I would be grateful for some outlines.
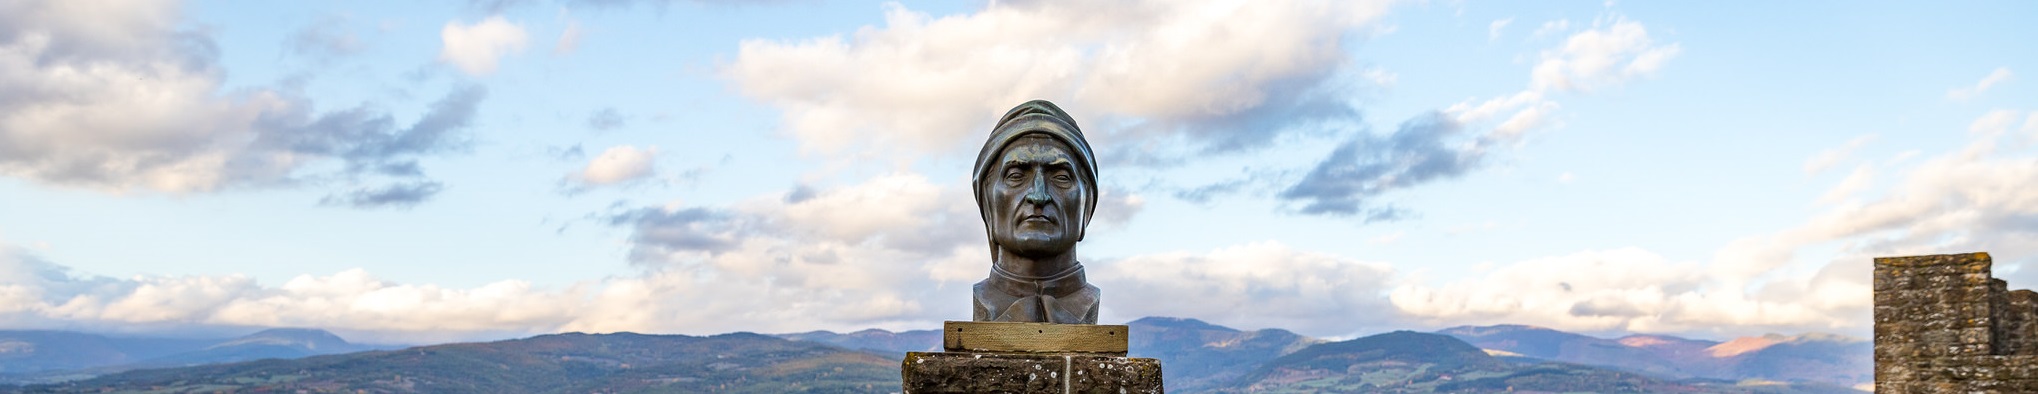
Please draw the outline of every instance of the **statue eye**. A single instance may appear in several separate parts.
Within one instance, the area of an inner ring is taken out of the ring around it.
[[[1022,180],[1023,176],[1023,172],[1017,169],[1012,169],[1005,172],[1004,178],[1009,181],[1017,181]]]
[[[1053,179],[1059,182],[1071,182],[1073,179],[1069,174],[1065,173],[1056,173]]]

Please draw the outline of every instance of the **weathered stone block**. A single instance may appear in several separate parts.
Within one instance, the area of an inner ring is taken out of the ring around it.
[[[1156,359],[1084,354],[1039,354],[942,352],[938,353],[910,352],[903,361],[902,370],[904,393],[1164,393],[1160,363]]]
[[[1108,357],[1071,358],[1072,388],[1071,393],[1120,393],[1133,392],[1140,393],[1149,392],[1158,393],[1162,391],[1161,367],[1158,360],[1147,358]]]
[[[1958,341],[1962,344],[1989,344],[1994,334],[1993,330],[1988,327],[1972,327],[1962,329],[1957,331]]]
[[[1886,382],[1909,381],[1916,379],[1913,368],[1909,365],[1901,363],[1877,363],[1875,371],[1875,380],[1878,382]]]
[[[1064,387],[1059,375],[1064,372],[1066,361],[1059,358],[994,356],[987,359],[980,354],[950,353],[927,353],[909,352],[903,362],[902,371],[905,393],[952,393],[975,392],[1036,393],[1054,392]]]

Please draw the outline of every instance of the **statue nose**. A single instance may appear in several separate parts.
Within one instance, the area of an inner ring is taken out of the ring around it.
[[[1052,200],[1048,194],[1046,181],[1044,176],[1035,176],[1033,180],[1033,184],[1024,197],[1024,202],[1035,205],[1046,205]]]

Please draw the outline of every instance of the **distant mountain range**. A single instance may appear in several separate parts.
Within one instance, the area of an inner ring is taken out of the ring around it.
[[[0,331],[0,385],[67,381],[129,370],[178,367],[267,359],[289,359],[317,355],[347,353],[397,347],[354,344],[324,330],[310,329],[279,328],[265,330],[244,336],[224,339],[150,338],[129,338],[60,331]]]
[[[1721,342],[1643,335],[1606,339],[1529,326],[1458,327],[1431,333],[1400,331],[1344,341],[1326,341],[1276,329],[1243,331],[1189,319],[1149,317],[1131,322],[1131,354],[1161,359],[1170,393],[1302,392],[1672,392],[1695,393],[1856,393],[1849,387],[1873,380],[1868,341],[1827,335],[1754,337]],[[481,392],[896,392],[903,352],[936,350],[941,342],[938,330],[867,330],[849,333],[820,331],[772,336],[744,333],[709,336],[568,333],[485,343],[454,344],[340,354],[257,357],[258,361],[127,371],[86,379],[22,387],[29,391],[59,392],[225,390],[267,391]],[[96,352],[49,354],[29,363],[6,350],[11,333],[0,332],[0,368],[10,374],[36,363],[44,375],[80,365],[140,365],[132,361],[90,361],[110,357],[194,361],[174,344],[138,345],[111,338],[65,342],[77,350],[98,346]],[[283,345],[279,349],[333,349],[346,343],[319,330],[297,330],[286,336],[253,335],[204,346],[208,349],[263,349],[254,346]]]
[[[472,393],[705,392],[762,393],[801,392],[895,392],[899,386],[898,360],[873,353],[749,333],[708,336],[567,333],[485,343],[462,343],[377,351],[189,367],[130,371],[79,381],[25,387],[29,391],[66,392],[139,391],[180,392],[252,391]]]
[[[1433,333],[1395,332],[1335,343],[1278,329],[1244,331],[1184,318],[1150,317],[1131,322],[1131,355],[1161,359],[1169,392],[1273,392],[1292,391],[1413,392],[1514,391],[1598,392],[1857,393],[1852,387],[1873,382],[1872,344],[1865,340],[1818,334],[1796,337],[1771,336],[1743,338],[1724,343],[1658,335],[1632,335],[1614,340],[1530,326],[1508,325],[1451,328]],[[843,335],[823,331],[781,335],[785,338],[881,352],[897,358],[905,352],[938,350],[941,334],[935,330],[889,331],[865,330]]]
[[[1479,327],[1457,327],[1439,331],[1479,347],[1537,359],[1616,368],[1675,378],[1698,378],[1795,382],[1813,382],[1849,386],[1873,382],[1873,344],[1869,340],[1826,334],[1812,334],[1796,337],[1776,335],[1738,338],[1724,343],[1658,335],[1632,335],[1615,339],[1605,339],[1532,326],[1499,325]]]

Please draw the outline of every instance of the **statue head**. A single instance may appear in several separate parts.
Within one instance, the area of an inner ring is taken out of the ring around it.
[[[1072,118],[1053,104],[1044,100],[1033,100],[1013,108],[998,122],[977,158],[973,179],[974,194],[988,233],[994,258],[1002,250],[1021,256],[1044,257],[1068,253],[1083,236],[1097,202],[1096,167],[1090,147]]]

